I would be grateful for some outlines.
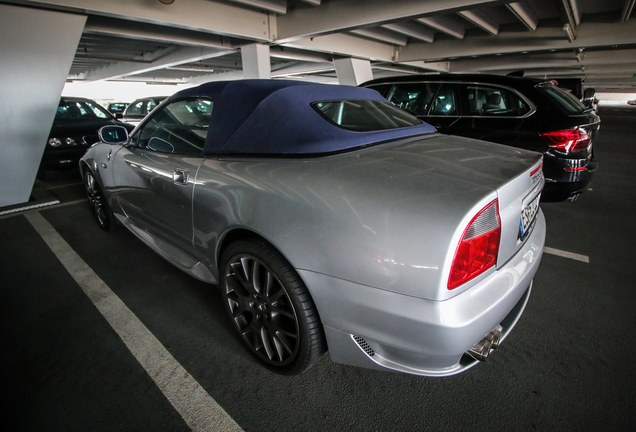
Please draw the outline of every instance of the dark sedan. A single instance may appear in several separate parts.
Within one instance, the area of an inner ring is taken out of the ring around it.
[[[92,100],[83,98],[71,97],[62,97],[58,106],[55,117],[44,152],[40,169],[41,174],[47,169],[52,169],[68,167],[76,167],[78,162],[90,145],[99,141],[98,130],[102,127],[108,125],[121,125],[126,127],[129,131],[133,129],[131,126],[118,121],[104,108]]]
[[[555,82],[549,82],[528,78],[475,74],[438,74],[387,78],[370,81],[362,85],[377,90],[391,102],[409,111],[438,129],[442,133],[465,136],[540,152],[544,155],[544,172],[546,184],[542,197],[543,201],[556,201],[573,200],[586,190],[598,165],[593,156],[593,139],[599,130],[600,119],[593,110],[587,108],[572,94],[558,87]]]
[[[167,97],[163,96],[159,96],[157,97],[149,97],[138,99],[128,105],[123,113],[122,121],[135,126],[149,113],[163,101]]]

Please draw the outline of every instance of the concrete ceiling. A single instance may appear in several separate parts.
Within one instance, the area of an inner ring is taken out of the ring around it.
[[[632,12],[635,0],[527,0],[516,2],[496,0],[131,0],[34,0],[4,2],[85,14],[88,18],[68,79],[86,81],[115,80],[169,83],[198,83],[213,80],[242,78],[241,46],[260,42],[270,47],[272,77],[290,77],[321,82],[337,82],[333,58],[352,57],[370,60],[375,77],[435,71],[505,73],[523,69],[525,75],[544,78],[575,77],[584,79],[585,86],[606,92],[636,92],[636,18]]]

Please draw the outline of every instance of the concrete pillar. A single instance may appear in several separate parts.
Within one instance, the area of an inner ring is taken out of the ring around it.
[[[86,20],[86,16],[0,4],[0,78],[0,167],[0,207],[23,203],[28,201],[65,82],[73,60]]]
[[[244,78],[245,79],[271,79],[271,71],[269,47],[270,46],[258,44],[252,44],[241,47],[241,54]]]
[[[356,86],[362,83],[373,79],[373,76],[370,61],[353,58],[343,58],[339,59],[335,59],[334,62],[338,79],[340,85],[349,85]]]

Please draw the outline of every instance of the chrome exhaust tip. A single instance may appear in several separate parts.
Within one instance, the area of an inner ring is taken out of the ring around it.
[[[477,343],[470,349],[465,353],[479,361],[486,361],[491,352],[498,347],[502,337],[502,332],[503,328],[499,325],[485,336],[481,341]]]

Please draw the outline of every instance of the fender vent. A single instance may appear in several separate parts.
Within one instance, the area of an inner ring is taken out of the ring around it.
[[[368,356],[373,357],[375,353],[373,349],[369,346],[365,339],[359,336],[353,335],[351,336],[358,345]]]

